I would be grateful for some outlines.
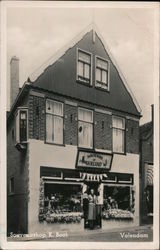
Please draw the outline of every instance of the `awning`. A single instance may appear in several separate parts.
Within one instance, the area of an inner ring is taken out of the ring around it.
[[[153,165],[147,164],[146,166],[145,164],[146,176],[145,174],[146,178],[145,177],[146,181],[145,179],[146,186],[150,186],[153,185]]]
[[[106,177],[107,179],[107,175],[105,174],[98,174],[88,173],[84,173],[80,172],[80,177],[82,180],[93,181],[100,181],[104,178],[102,177]]]

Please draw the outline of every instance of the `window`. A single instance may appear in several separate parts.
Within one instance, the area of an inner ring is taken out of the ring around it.
[[[96,81],[95,86],[103,88],[109,90],[108,72],[109,65],[108,61],[107,61],[103,59],[98,58],[100,57],[96,57]]]
[[[27,121],[28,114],[28,110],[23,108],[19,108],[16,114],[16,142],[19,143],[23,143],[27,142],[28,134],[28,119]]]
[[[120,117],[114,116],[112,120],[113,136],[113,152],[124,153],[124,144],[125,128],[125,119]]]
[[[91,55],[87,53],[80,50],[78,50],[78,55],[77,72],[77,80],[78,80],[85,83],[90,84],[91,84]]]
[[[10,193],[14,193],[14,177],[11,177],[10,180],[10,188],[9,186],[10,190],[9,189]]]
[[[63,104],[59,102],[51,100],[47,99],[49,100],[46,100],[46,141],[50,143],[63,144]]]
[[[92,148],[93,146],[93,111],[82,108],[79,108],[78,113],[78,143],[80,147],[85,147]]]

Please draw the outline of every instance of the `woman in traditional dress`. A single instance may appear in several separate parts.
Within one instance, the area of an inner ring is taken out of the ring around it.
[[[93,229],[95,224],[96,216],[96,208],[97,198],[95,194],[94,195],[94,190],[92,189],[91,188],[90,193],[88,197],[89,203],[88,214],[88,218],[90,229]]]

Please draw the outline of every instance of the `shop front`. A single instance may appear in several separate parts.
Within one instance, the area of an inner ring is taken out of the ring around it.
[[[54,230],[83,230],[100,228],[105,229],[116,227],[130,226],[134,222],[135,202],[135,198],[134,175],[130,173],[124,173],[112,172],[111,169],[113,155],[111,154],[97,153],[93,152],[79,151],[77,156],[75,169],[40,166],[40,184],[39,207],[39,222],[41,226],[44,224],[53,231]]]

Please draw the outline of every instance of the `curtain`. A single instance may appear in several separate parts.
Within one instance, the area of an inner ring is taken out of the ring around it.
[[[113,117],[113,127],[123,129],[125,128],[125,122],[124,118],[118,117]]]
[[[79,51],[79,60],[81,60],[90,64],[90,60],[91,56],[83,52]]]
[[[93,127],[92,123],[88,123],[79,121],[79,128],[82,128],[80,129],[79,130],[79,134],[78,132],[79,138],[79,146],[92,147],[93,145]]]
[[[107,62],[100,59],[97,59],[97,67],[99,67],[99,68],[107,70],[108,66],[108,63]]]
[[[85,72],[84,77],[89,79],[90,77],[90,66],[87,64],[85,64]]]
[[[56,116],[52,118],[54,118],[54,142],[60,144],[64,143],[63,142],[63,119],[60,117]]]
[[[83,76],[83,63],[82,62],[78,62],[78,74],[79,76]]]
[[[46,141],[51,142],[55,141],[54,140],[54,129],[53,125],[54,125],[52,120],[53,118],[53,116],[48,114],[46,114]]]
[[[113,128],[113,150],[114,152],[118,152],[123,153],[124,151],[124,131],[119,129]]]
[[[58,115],[62,116],[63,114],[63,105],[62,103],[51,100],[47,100],[46,103],[46,113]]]
[[[101,70],[100,69],[96,69],[96,79],[97,81],[101,81]]]
[[[93,122],[93,112],[89,110],[81,108],[80,107],[78,112],[79,118],[79,120],[83,121],[92,122]]]

